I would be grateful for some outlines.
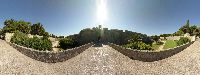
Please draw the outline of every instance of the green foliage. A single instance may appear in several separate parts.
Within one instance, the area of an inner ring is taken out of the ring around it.
[[[144,50],[151,50],[152,49],[151,45],[152,46],[152,41],[150,40],[148,41],[151,41],[151,43],[147,42],[148,43],[143,42],[142,37],[140,35],[134,34],[136,35],[132,35],[130,41],[129,39],[129,43],[125,45],[124,46],[124,47],[133,49]],[[144,38],[144,37],[143,36],[143,38]]]
[[[33,35],[38,35],[42,36],[49,37],[49,33],[44,31],[46,30],[44,29],[42,24],[41,23],[33,24],[32,26],[30,22],[26,22],[22,20],[18,21],[11,19],[10,20],[6,20],[4,23],[5,26],[3,28],[3,33],[10,32],[8,33],[13,33],[17,31],[23,32],[23,33],[27,34],[31,33]]]
[[[35,35],[46,36],[44,37],[49,37],[49,33],[44,31],[46,30],[44,29],[42,24],[40,23],[36,23],[38,24],[33,24],[31,27],[31,34]]]
[[[160,37],[168,37],[172,35],[173,34],[161,34]]]
[[[159,41],[160,37],[161,36],[154,35],[156,36],[151,36],[153,40],[157,43]]]
[[[178,47],[179,46],[187,43],[190,42],[190,39],[186,37],[181,37],[177,42]]]
[[[133,49],[144,50],[152,50],[152,49],[151,45],[147,44],[146,44],[143,42],[135,42],[131,43],[124,45],[124,47]]]
[[[72,48],[76,46],[76,44],[74,40],[70,38],[66,37],[68,38],[64,38],[59,41],[60,48],[65,49]]]
[[[180,36],[186,33],[189,33],[191,35],[199,35],[200,33],[200,28],[194,25],[192,26],[191,27],[188,19],[187,22],[187,23],[179,29],[180,30],[176,32],[172,35],[179,36]]]
[[[16,31],[14,35],[11,39],[11,42],[16,44],[30,48],[32,48],[38,50],[52,50],[52,45],[51,41],[47,38],[44,37],[40,39],[40,38],[34,36],[33,38],[27,38],[29,37],[25,34],[21,32],[17,31]]]
[[[28,40],[28,36],[25,34],[19,31],[16,31],[14,35],[12,36],[11,41],[13,43],[20,45],[25,45],[26,44],[26,40]]]
[[[176,32],[175,31],[174,36],[181,36],[185,33],[181,30],[180,30]]]
[[[32,37],[34,38],[30,38],[29,42],[30,40],[30,44],[28,45],[32,46],[30,47],[38,50],[52,50],[52,44],[50,40],[49,39],[44,37],[40,39],[41,38],[36,37]]]
[[[30,27],[31,23],[30,22],[26,22],[22,20],[18,21],[16,21],[12,19],[10,20],[6,20],[4,23],[5,26],[3,28],[3,32],[6,33],[6,32],[13,33],[16,31],[19,31],[27,34],[30,33]]]

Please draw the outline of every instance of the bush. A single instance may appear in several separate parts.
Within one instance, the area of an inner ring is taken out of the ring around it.
[[[190,42],[190,39],[186,37],[181,37],[177,42],[178,47],[179,46],[187,43]]]
[[[76,46],[74,42],[71,38],[64,38],[59,41],[60,48],[65,49],[72,48]]]
[[[152,49],[151,46],[142,42],[139,42],[138,47],[138,49],[143,50],[151,50]]]
[[[30,48],[32,48],[38,50],[44,50],[42,51],[47,50],[52,50],[52,45],[51,41],[47,38],[44,37],[40,39],[40,38],[34,36],[33,38],[27,38],[29,37],[25,34],[21,32],[17,31],[17,33],[16,31],[14,35],[11,39],[11,42],[16,44]]]
[[[11,39],[11,43],[14,43],[20,45],[25,45],[26,44],[26,40],[28,40],[28,36],[25,34],[21,32],[17,31],[16,31],[12,37]]]
[[[135,42],[131,43],[124,45],[124,47],[133,49],[144,50],[152,50],[152,49],[151,45],[147,44],[146,44],[143,42]]]
[[[44,38],[44,37],[40,39],[41,38],[36,37],[30,38],[29,42],[30,40],[30,44],[31,48],[37,49],[40,50],[52,50],[52,45],[51,41],[47,38]]]

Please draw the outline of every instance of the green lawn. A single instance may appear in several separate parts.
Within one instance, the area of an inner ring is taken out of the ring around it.
[[[163,49],[173,48],[177,46],[177,45],[176,41],[170,40],[166,40],[165,44]]]

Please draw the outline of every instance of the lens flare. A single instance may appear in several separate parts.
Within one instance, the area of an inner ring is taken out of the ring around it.
[[[97,19],[100,24],[103,25],[104,23],[107,19],[107,7],[106,9],[107,1],[105,0],[97,0]]]

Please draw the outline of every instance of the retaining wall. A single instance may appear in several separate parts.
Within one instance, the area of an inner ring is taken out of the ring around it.
[[[88,43],[90,44],[83,45],[79,47],[74,48],[61,51],[54,53],[56,52],[48,51],[39,51],[34,49],[21,46],[11,43],[9,43],[9,44],[23,54],[27,56],[36,60],[44,62],[51,63],[61,62],[69,59],[76,56],[81,53],[85,50],[94,45],[92,44],[94,43]]]
[[[180,46],[178,46],[174,48],[169,49],[161,51],[153,51],[143,50],[139,50],[127,49],[118,45],[110,43],[109,42],[109,46],[110,46],[119,52],[127,56],[132,59],[137,60],[148,62],[151,62],[161,60],[167,58],[176,54],[182,51],[186,48],[190,46],[190,45],[194,43],[194,41],[191,42]]]

